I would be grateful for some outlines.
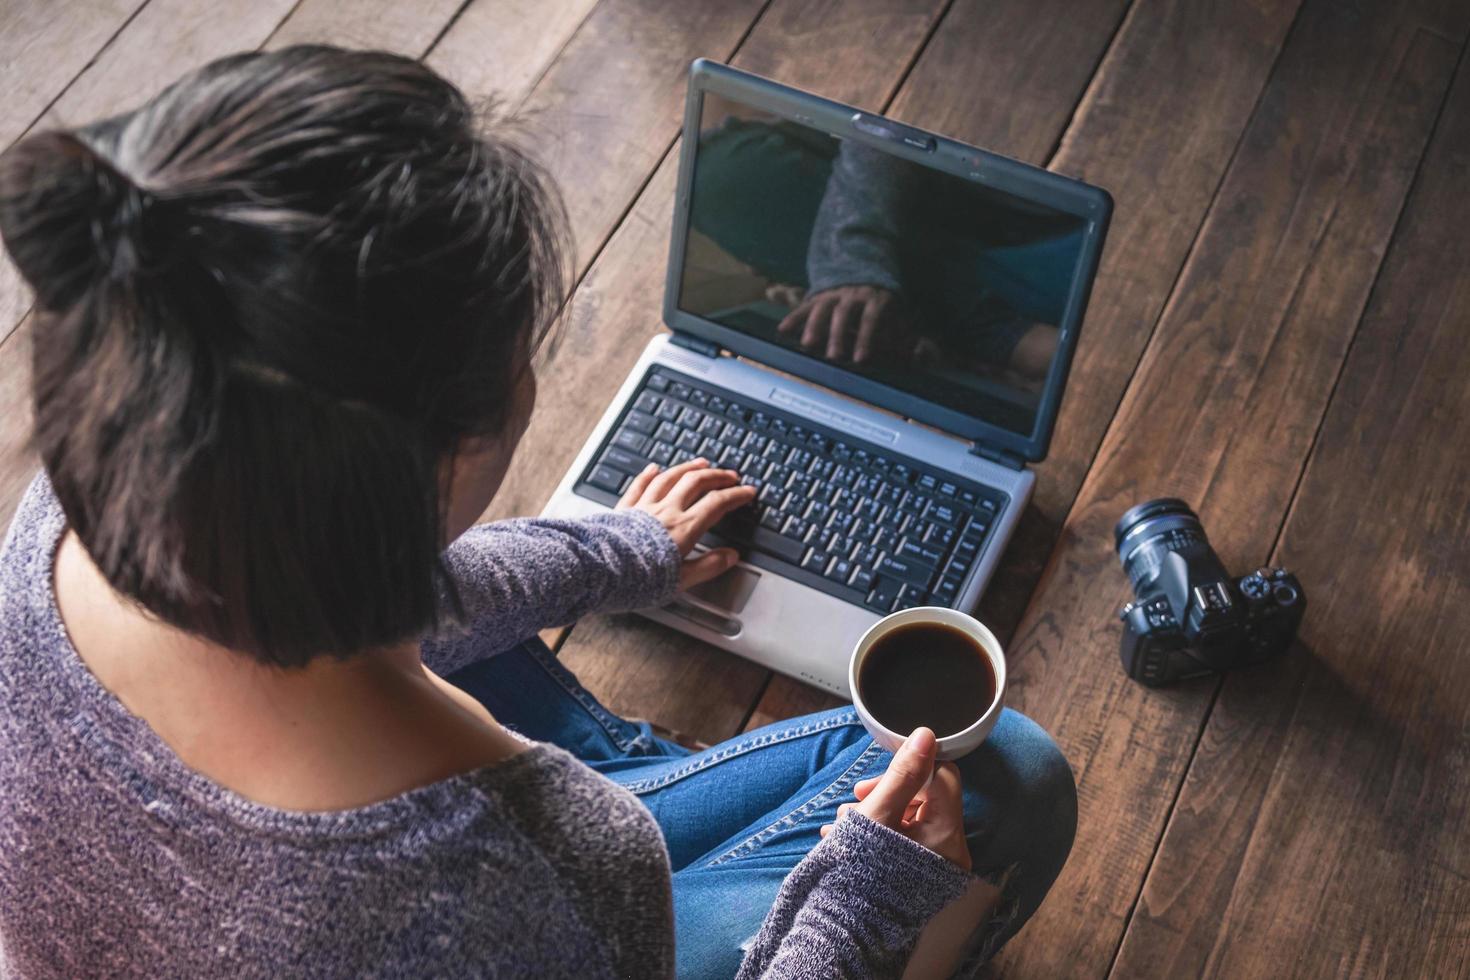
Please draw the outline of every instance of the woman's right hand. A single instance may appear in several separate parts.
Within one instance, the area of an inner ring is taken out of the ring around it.
[[[679,588],[685,589],[718,576],[736,563],[739,557],[733,548],[712,549],[695,558],[688,558],[696,543],[723,517],[751,503],[757,496],[756,487],[739,484],[739,475],[733,470],[712,468],[707,460],[698,458],[664,470],[651,463],[631,481],[616,508],[642,510],[657,518],[669,533],[684,560],[679,573]]]
[[[933,730],[922,727],[915,730],[894,755],[884,775],[860,781],[853,787],[858,803],[841,805],[838,810],[839,821],[852,809],[902,834],[968,871],[972,864],[964,833],[961,780],[957,767],[951,762],[935,763],[937,744]],[[830,832],[832,824],[820,828],[823,838]]]

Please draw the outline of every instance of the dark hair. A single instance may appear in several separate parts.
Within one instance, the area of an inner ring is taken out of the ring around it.
[[[540,170],[506,137],[488,135],[460,91],[428,69],[401,56],[312,46],[223,58],[191,73],[136,110],[83,128],[28,136],[0,157],[0,234],[38,301],[33,333],[34,442],[70,523],[112,586],[167,622],[271,664],[302,665],[318,654],[345,655],[407,638],[437,625],[455,602],[442,561],[445,462],[472,440],[502,431],[517,376],[555,316],[565,285],[566,221],[560,200]]]

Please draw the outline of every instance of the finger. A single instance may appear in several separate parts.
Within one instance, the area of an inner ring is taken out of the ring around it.
[[[802,334],[801,343],[804,348],[813,349],[821,347],[828,333],[830,319],[837,302],[837,298],[829,295],[820,298],[809,315]]]
[[[679,575],[679,588],[686,589],[713,579],[717,577],[736,563],[739,558],[738,553],[733,548],[721,548],[711,550],[695,558],[687,560],[681,564]]]
[[[710,462],[702,456],[669,468],[657,475],[650,485],[648,497],[653,501],[658,501],[664,499],[672,488],[688,473],[707,468]]]
[[[879,300],[866,305],[856,332],[857,336],[853,358],[855,362],[864,363],[871,359],[875,352],[881,320],[888,307],[885,301]]]
[[[854,795],[860,801],[864,799],[879,782],[881,777],[870,777],[857,782],[854,787]]]
[[[688,513],[695,521],[700,535],[720,521],[724,516],[753,502],[758,493],[754,486],[742,484],[724,489],[716,490],[710,492],[688,509]]]
[[[890,827],[897,826],[908,806],[922,788],[932,773],[937,744],[933,731],[924,726],[916,729],[895,754],[886,772],[861,805],[861,810],[871,818]]]
[[[624,509],[629,508],[638,502],[653,480],[659,474],[659,465],[651,463],[635,476],[619,502],[618,507]]]
[[[778,325],[778,332],[782,334],[789,334],[797,332],[804,324],[807,319],[814,302],[809,299],[801,303],[784,317]]]
[[[727,487],[738,482],[739,476],[733,470],[706,468],[690,471],[683,475],[667,494],[666,501],[688,511],[701,497],[710,491]]]
[[[854,338],[858,331],[858,325],[861,319],[866,316],[865,309],[872,305],[859,302],[847,302],[838,306],[834,312],[829,330],[826,357],[830,360],[841,360],[847,358],[853,347]]]
[[[953,832],[963,827],[963,791],[961,778],[958,769],[951,763],[941,763],[936,768],[932,779],[921,795],[923,803],[915,819],[931,826],[941,833]]]
[[[846,803],[839,806],[836,812],[836,819],[839,820],[843,819],[853,808],[855,804]]]
[[[823,839],[830,834],[833,828],[832,824],[821,825],[819,829],[819,834]]]

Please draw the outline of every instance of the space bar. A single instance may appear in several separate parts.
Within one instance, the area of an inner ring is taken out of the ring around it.
[[[762,527],[757,527],[749,537],[748,546],[752,549],[768,553],[792,564],[799,564],[807,547],[799,542]]]

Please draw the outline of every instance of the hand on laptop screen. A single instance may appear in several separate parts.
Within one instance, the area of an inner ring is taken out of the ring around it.
[[[707,94],[704,101],[679,306],[686,311],[1021,432],[1030,433],[1078,265],[1084,221],[895,155]]]

